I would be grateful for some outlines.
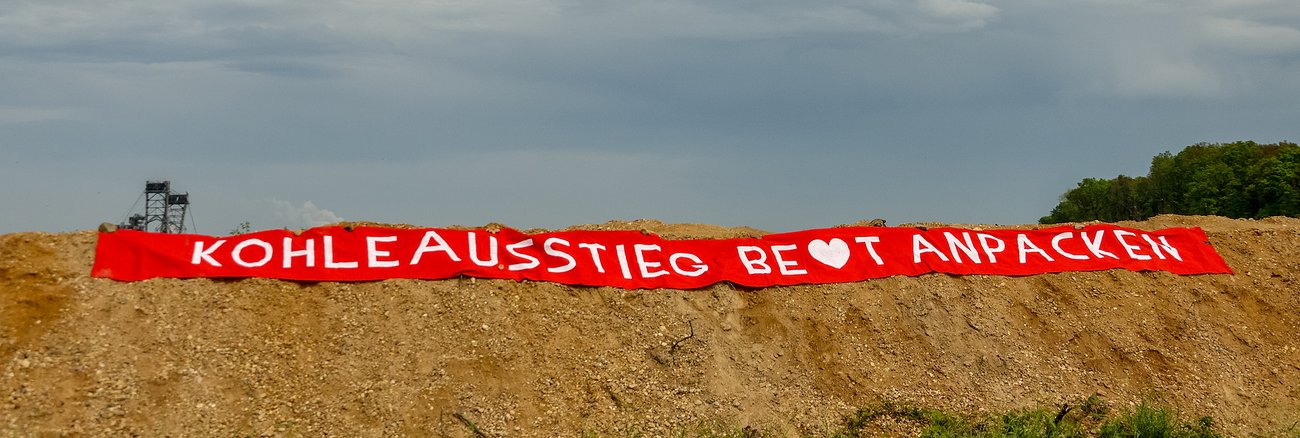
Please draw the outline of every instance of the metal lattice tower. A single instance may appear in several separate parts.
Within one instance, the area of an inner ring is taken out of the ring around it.
[[[168,198],[170,194],[170,181],[146,181],[144,194],[145,198],[145,215],[143,230],[164,233],[168,233]]]
[[[161,232],[178,234],[185,232],[184,223],[189,203],[188,198],[188,193],[183,193],[179,194],[169,194],[167,200],[167,207],[166,230]]]
[[[170,181],[147,181],[144,189],[145,209],[144,214],[135,214],[128,218],[128,222],[121,225],[121,228],[172,234],[185,233],[184,223],[189,205],[188,193],[171,193]]]

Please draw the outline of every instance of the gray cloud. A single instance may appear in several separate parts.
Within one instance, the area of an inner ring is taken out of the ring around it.
[[[269,209],[273,211],[276,223],[291,229],[303,229],[340,222],[344,219],[330,210],[317,207],[312,201],[306,201],[299,205],[295,203],[273,198],[265,201],[270,204]]]
[[[1300,93],[1300,10],[1289,0],[1108,1],[1104,0],[829,0],[794,3],[767,0],[594,2],[585,0],[408,2],[68,1],[19,3],[0,12],[0,149],[0,185],[25,188],[31,178],[59,177],[31,190],[0,191],[0,203],[16,207],[0,220],[0,230],[86,228],[126,207],[143,178],[170,178],[192,188],[199,219],[219,233],[244,220],[272,227],[297,226],[275,216],[264,199],[309,200],[349,219],[438,224],[498,221],[525,226],[553,226],[641,216],[787,229],[826,225],[878,216],[894,221],[1026,222],[1046,213],[1060,193],[1082,177],[1141,173],[1152,154],[1202,141],[1294,139]],[[68,206],[44,201],[57,196],[78,201]]]

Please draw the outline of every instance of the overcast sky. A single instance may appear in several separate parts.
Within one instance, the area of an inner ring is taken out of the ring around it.
[[[148,179],[167,179],[191,196],[194,227],[203,234],[225,234],[244,220],[256,229],[305,227],[342,219],[438,226],[498,222],[524,229],[637,218],[752,226],[777,231],[822,227],[880,217],[890,222],[1033,223],[1081,178],[1145,174],[1151,156],[1199,142],[1300,140],[1300,3],[1293,0],[719,0],[411,0],[224,1],[190,0],[0,0],[0,232],[89,229],[124,219]]]

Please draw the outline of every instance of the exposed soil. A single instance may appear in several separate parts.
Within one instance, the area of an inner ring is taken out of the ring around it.
[[[842,284],[740,290],[724,284],[698,290],[626,290],[500,280],[388,281],[360,283],[304,283],[270,280],[154,280],[131,283],[89,278],[96,233],[0,235],[0,435],[215,435],[474,436],[468,422],[489,436],[624,436],[629,430],[653,437],[708,424],[798,433],[826,430],[858,406],[886,399],[971,412],[1051,405],[1096,395],[1120,407],[1146,396],[1160,396],[1189,415],[1211,415],[1231,435],[1275,435],[1300,422],[1300,219],[1232,220],[1214,217],[1161,216],[1145,222],[1119,224],[1141,229],[1201,226],[1237,274],[1190,276],[1117,270],[1018,277],[925,275]],[[635,221],[573,227],[588,229],[643,229],[670,238],[722,238],[763,234],[759,230]]]

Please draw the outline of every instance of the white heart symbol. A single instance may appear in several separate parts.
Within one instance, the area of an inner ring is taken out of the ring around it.
[[[808,251],[811,256],[822,263],[837,269],[842,268],[847,262],[850,256],[849,247],[844,241],[838,238],[834,238],[827,242],[817,239],[810,242],[808,246]]]

